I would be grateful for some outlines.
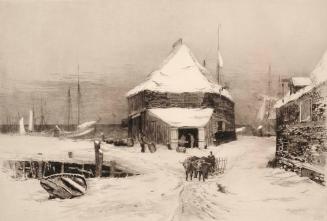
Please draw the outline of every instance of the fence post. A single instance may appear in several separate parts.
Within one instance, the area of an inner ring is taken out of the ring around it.
[[[115,170],[116,164],[116,162],[114,161],[110,161],[110,175],[111,177],[115,177],[115,172],[116,168]]]

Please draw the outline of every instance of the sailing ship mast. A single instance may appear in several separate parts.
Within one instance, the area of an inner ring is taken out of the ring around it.
[[[269,65],[268,74],[268,81],[267,94],[270,98],[271,95],[271,82],[272,84],[271,79],[271,65]]]
[[[67,94],[67,129],[70,130],[71,125],[70,125],[71,123],[71,119],[72,107],[71,96],[70,89],[69,87]]]
[[[270,114],[272,106],[270,105],[272,105],[271,96],[271,83],[272,85],[271,78],[271,66],[270,64],[268,70],[268,74],[267,91],[267,103],[268,101],[267,108],[265,116],[266,114],[266,116],[264,120],[264,122],[265,126],[264,124],[266,130],[269,131],[269,122]]]
[[[78,78],[77,93],[77,125],[81,124],[80,123],[80,112],[81,96],[81,91],[79,77],[79,66],[78,64],[77,71]]]

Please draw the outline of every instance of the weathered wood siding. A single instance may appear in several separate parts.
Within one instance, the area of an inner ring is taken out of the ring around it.
[[[312,164],[325,164],[320,160],[316,160],[327,152],[327,129],[326,125],[327,103],[327,87],[326,82],[320,85],[309,92],[303,95],[298,99],[287,104],[276,110],[277,118],[276,122],[277,126],[276,151],[276,156],[292,157],[296,157]],[[314,146],[319,154],[314,160],[308,153]]]
[[[148,113],[145,113],[145,122],[143,130],[149,142],[153,142],[159,144],[163,144],[165,145],[170,142],[170,126],[164,122],[162,120],[155,117]]]
[[[143,91],[131,97],[129,97],[127,98],[128,104],[128,114],[131,115],[137,113],[138,113],[144,109],[144,93]]]
[[[133,96],[128,98],[128,112],[130,115],[141,111],[145,109],[154,108],[182,107],[183,108],[192,108],[203,107],[203,101],[204,93],[162,93],[150,91],[146,90],[148,91],[143,91]]]
[[[229,100],[226,98],[217,94],[212,94],[206,93],[203,100],[202,105],[204,107],[210,107],[214,109],[214,113],[213,113],[211,126],[213,131],[217,131],[218,129],[218,122],[221,121],[225,123],[225,131],[231,132],[235,132],[235,120],[234,103]]]
[[[191,108],[213,108],[214,112],[209,124],[205,127],[206,141],[208,145],[213,144],[215,140],[214,135],[218,130],[222,141],[236,140],[235,125],[235,118],[234,103],[225,97],[218,94],[208,93],[163,93],[146,90],[128,98],[128,110],[130,117],[136,114],[143,113],[146,109],[157,108],[168,108],[172,107]],[[153,141],[157,141],[157,143],[161,143],[161,141],[165,144],[167,143],[166,136],[168,135],[163,135],[160,128],[163,122],[160,123],[147,116],[145,117],[141,117],[141,123],[152,130],[148,129],[149,135]],[[133,119],[129,125],[130,129],[130,134],[135,134],[139,129],[137,125],[138,121]],[[224,128],[223,130],[219,129],[219,125],[223,124]],[[148,121],[153,121],[157,122],[152,124]],[[166,131],[166,128],[162,130]],[[159,126],[154,126],[155,124]]]

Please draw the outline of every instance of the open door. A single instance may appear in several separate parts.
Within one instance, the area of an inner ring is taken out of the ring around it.
[[[179,146],[183,146],[188,148],[199,147],[198,142],[198,129],[196,128],[182,128],[178,129],[178,137],[179,141],[178,144]]]

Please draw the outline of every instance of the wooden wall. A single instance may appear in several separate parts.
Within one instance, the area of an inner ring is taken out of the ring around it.
[[[170,126],[164,122],[162,120],[155,117],[148,113],[146,113],[145,116],[145,120],[144,129],[143,129],[149,142],[153,142],[158,144],[162,144],[166,145],[169,141],[170,143]]]
[[[214,140],[214,135],[218,130],[219,123],[223,122],[224,126],[224,131],[220,131],[221,141],[226,140],[227,141],[236,139],[235,126],[235,118],[234,103],[225,97],[218,94],[210,93],[161,93],[146,90],[128,98],[128,111],[130,116],[143,112],[147,109],[154,108],[168,108],[172,107],[191,108],[213,108],[214,112],[209,124],[205,128],[208,144],[213,144]],[[151,125],[150,121],[154,121],[152,118],[147,116],[142,118],[141,120],[148,129],[148,133],[152,140],[163,141],[166,143],[165,135],[158,133],[155,138],[154,131],[161,131],[160,127],[162,127],[163,122],[153,123],[159,126],[155,126]],[[134,124],[138,121],[133,119],[134,123],[130,124],[130,127],[138,127]],[[139,129],[129,129],[134,132],[130,132],[129,134],[134,134]]]
[[[128,113],[131,114],[141,111],[145,108],[149,109],[150,108],[154,108],[163,107],[161,108],[173,107],[192,108],[203,107],[203,102],[204,94],[202,93],[162,93],[150,91],[146,90],[148,91],[143,91],[131,97],[128,97]]]
[[[319,154],[318,159],[327,151],[327,128],[326,124],[327,104],[327,86],[325,81],[325,83],[315,88],[310,92],[305,94],[298,99],[287,104],[276,110],[277,120],[276,154],[278,156],[290,157],[288,158],[296,157],[309,163],[318,164],[308,153],[314,147]]]

